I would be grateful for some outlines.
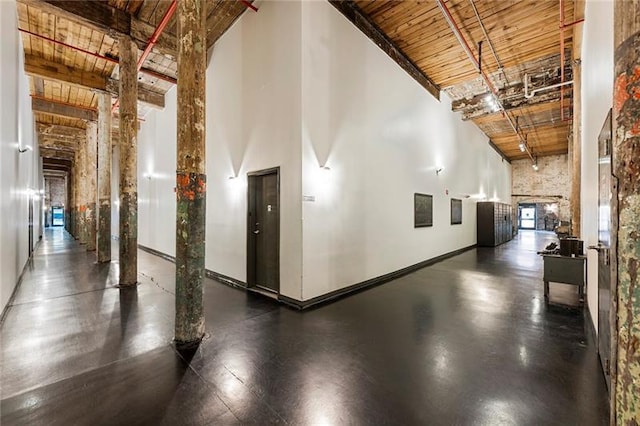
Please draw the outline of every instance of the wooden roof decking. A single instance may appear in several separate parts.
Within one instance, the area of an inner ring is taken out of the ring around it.
[[[535,157],[567,152],[570,120],[562,121],[560,115],[559,88],[530,100],[523,97],[524,74],[536,77],[537,88],[560,81],[560,0],[445,0],[445,4],[475,57],[479,57],[478,42],[483,41],[482,67],[500,93],[500,98],[513,121],[517,116]],[[452,99],[454,110],[463,113],[463,119],[471,119],[509,159],[526,158],[527,154],[520,151],[518,138],[501,112],[495,113],[481,101],[490,92],[451,29],[435,0],[374,0],[354,0],[358,8],[398,46],[411,61]],[[573,29],[569,28],[564,31],[565,57],[565,81],[571,80],[571,63],[573,44]],[[564,0],[564,20],[567,25],[578,19],[574,0]],[[572,94],[570,85],[565,91],[565,117],[571,117]],[[487,33],[489,41],[484,35],[475,13],[474,5]],[[537,103],[544,103],[545,114],[534,108]],[[495,49],[500,65],[490,50],[489,39]]]
[[[116,96],[119,75],[117,34],[130,33],[140,49],[145,47],[150,36],[170,6],[170,0],[110,0],[94,1],[18,0],[17,7],[25,54],[25,68],[32,77],[31,90],[34,99],[94,110],[97,105],[96,91],[109,91]],[[536,156],[566,152],[571,123],[560,119],[559,89],[526,101],[522,95],[525,72],[532,76],[533,87],[542,87],[560,80],[559,0],[473,0],[503,68],[499,69],[475,14],[471,0],[445,0],[445,4],[477,58],[479,41],[484,41],[482,59],[483,68],[500,93],[500,99],[513,119],[518,118],[521,129]],[[451,30],[435,0],[357,0],[352,2],[432,82],[436,94],[438,85],[452,99],[454,111],[460,111],[463,118],[473,120],[509,159],[524,158],[518,148],[518,139],[501,113],[494,113],[482,101],[488,90]],[[139,76],[139,113],[142,118],[153,106],[162,108],[164,96],[176,80],[176,20],[173,16],[147,59]],[[247,8],[240,0],[210,0],[207,20],[208,44],[212,45]],[[86,128],[82,115],[66,116],[41,109],[36,112],[37,122],[80,128]],[[573,42],[572,28],[565,31],[565,81],[570,79]],[[574,11],[578,0],[564,0],[565,23],[581,18]],[[564,110],[570,117],[572,97],[571,88],[566,88]]]
[[[62,150],[70,148],[68,144],[55,151],[55,140],[63,140],[59,137],[51,137],[51,132],[69,128],[86,129],[86,119],[95,119],[97,103],[97,92],[106,91],[112,93],[112,102],[116,103],[119,75],[117,34],[130,34],[142,52],[154,30],[171,4],[171,0],[103,0],[95,1],[17,0],[18,19],[25,55],[25,70],[30,77],[30,88],[43,158],[52,155],[59,159]],[[138,114],[141,119],[153,108],[164,108],[164,95],[176,83],[176,19],[174,15],[146,59],[138,78]],[[210,48],[247,8],[240,0],[217,0],[208,2],[209,10],[207,20],[208,42]],[[117,138],[117,108],[113,120],[112,136]],[[39,133],[45,127],[49,129],[47,136]]]

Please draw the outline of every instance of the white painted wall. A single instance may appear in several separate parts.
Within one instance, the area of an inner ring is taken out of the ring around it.
[[[30,197],[34,198],[34,247],[42,233],[41,225],[42,206],[38,195],[43,186],[41,167],[35,134],[28,80],[23,71],[23,50],[17,27],[16,1],[0,1],[0,33],[2,42],[0,44],[0,238],[0,309],[4,309],[28,258],[28,206]],[[17,146],[33,146],[33,150],[20,154]]]
[[[111,238],[119,238],[119,148],[117,144],[113,146],[112,153],[111,186]],[[117,259],[118,253],[112,252],[112,259]]]
[[[581,239],[585,240],[585,246],[598,244],[598,146],[597,139],[608,112],[612,105],[614,69],[613,52],[613,1],[590,0],[586,2],[582,54],[582,85],[581,102],[583,127],[582,132],[581,222]],[[588,250],[587,301],[596,332],[598,321],[598,255],[594,250]]]
[[[302,135],[303,157],[303,195],[315,197],[315,201],[303,203],[303,296],[304,300],[406,267],[476,243],[475,200],[463,198],[463,225],[450,225],[450,198],[482,193],[505,202],[511,202],[511,167],[488,145],[486,136],[470,122],[463,122],[451,111],[450,102],[443,92],[441,103],[434,99],[383,52],[327,2],[303,2],[302,12],[303,58],[303,112]],[[433,194],[434,227],[413,229],[413,196],[415,192]],[[435,172],[436,166],[444,166],[445,170],[438,177]],[[328,171],[321,169],[326,164]]]
[[[175,257],[175,241],[176,195],[174,190],[176,179],[176,168],[177,106],[176,89],[175,87],[165,95],[165,109],[148,115],[142,125],[138,135],[138,210],[139,217],[138,226],[138,243]]]
[[[247,13],[216,44],[207,73],[207,217],[206,268],[245,282],[246,272],[247,173],[273,167],[280,167],[281,179],[281,294],[300,299],[302,261],[300,248],[302,239],[301,212],[301,149],[300,145],[301,101],[301,6],[298,2],[268,1],[261,4],[259,14]],[[176,129],[176,89],[167,94],[165,110],[151,112],[142,125],[138,137],[139,243],[171,255],[175,255],[175,211]]]
[[[246,282],[246,253],[247,173],[280,166],[280,290],[283,295],[299,299],[302,273],[301,176],[301,152],[300,139],[301,117],[301,3],[291,1],[266,1],[259,3],[259,13],[247,13],[217,42],[207,74],[207,177],[208,181],[206,266],[210,269]]]
[[[281,294],[301,301],[474,244],[476,240],[475,204],[473,198],[463,198],[463,225],[450,225],[450,198],[481,194],[510,202],[511,168],[488,146],[487,139],[471,122],[464,123],[451,110],[448,98],[438,102],[326,2],[265,1],[260,4],[260,13],[246,13],[216,44],[207,73],[207,221],[206,268],[246,282],[247,173],[273,167],[281,167]],[[139,243],[175,255],[175,179],[176,109],[175,92],[168,93],[166,109],[149,113],[139,134]],[[413,192],[434,194],[434,227],[413,229]],[[302,194],[315,196],[315,202],[302,202]],[[436,177],[435,165],[445,166],[445,172]],[[318,166],[326,164],[332,170],[324,172]]]

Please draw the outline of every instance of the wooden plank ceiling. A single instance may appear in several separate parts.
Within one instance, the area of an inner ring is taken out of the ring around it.
[[[351,6],[383,32],[400,51],[451,98],[453,111],[460,111],[464,120],[472,120],[509,160],[528,158],[528,154],[518,147],[524,138],[534,157],[567,152],[571,122],[572,104],[571,86],[564,86],[564,121],[561,112],[560,89],[544,90],[529,100],[524,97],[524,77],[528,73],[533,89],[560,83],[560,0],[447,0],[443,1],[475,57],[479,58],[478,43],[482,42],[482,69],[498,92],[499,99],[514,123],[517,119],[520,136],[516,135],[502,111],[495,111],[488,101],[489,89],[452,30],[436,0],[401,1],[355,0]],[[565,82],[572,79],[573,27],[564,30],[565,70]],[[576,21],[574,0],[563,0],[565,26]],[[495,51],[495,55],[491,52],[490,43]],[[481,23],[487,33],[485,37]]]
[[[86,122],[97,118],[97,92],[111,93],[114,106],[112,135],[114,145],[118,138],[117,101],[118,89],[118,34],[129,34],[138,46],[140,55],[172,3],[170,0],[112,0],[90,1],[24,0],[17,0],[17,10],[25,57],[25,71],[30,77],[30,88],[39,144],[45,169],[66,170],[71,167],[77,143],[85,143]],[[176,19],[173,15],[139,71],[138,115],[141,121],[152,108],[164,108],[164,94],[176,83],[176,24]],[[213,0],[208,3],[207,33],[210,48],[247,8],[244,1]]]

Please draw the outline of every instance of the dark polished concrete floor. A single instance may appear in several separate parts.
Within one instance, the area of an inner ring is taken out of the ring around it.
[[[513,241],[495,249],[484,248],[472,250],[396,280],[306,312],[298,312],[270,300],[207,280],[205,290],[207,338],[194,354],[179,354],[172,348],[174,264],[144,252],[139,252],[140,285],[134,290],[119,290],[116,285],[117,263],[101,265],[62,229],[48,229],[1,327],[1,425],[40,425],[159,424],[176,425],[288,423],[298,425],[332,424],[527,425],[603,425],[608,423],[608,399],[587,317],[582,311],[554,303],[544,306],[540,251],[554,236],[549,233],[523,232]],[[552,283],[551,302],[577,303],[575,287]]]

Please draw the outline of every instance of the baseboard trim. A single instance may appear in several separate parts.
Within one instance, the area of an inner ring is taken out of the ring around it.
[[[593,319],[591,314],[591,310],[587,300],[583,307],[584,316],[584,320],[587,325],[588,333],[595,343],[595,349],[598,353],[598,339],[599,337],[597,333]],[[587,299],[587,296],[585,293],[585,299]]]
[[[439,262],[476,248],[478,244],[474,244],[418,263],[359,283],[354,284],[314,298],[304,301],[300,301],[280,294],[276,299],[286,305],[299,310],[303,310],[336,300],[358,292],[370,288],[383,284]],[[231,277],[216,272],[205,268],[205,276],[226,285],[247,291],[253,290],[248,287],[246,283]],[[169,255],[139,244],[138,247],[142,250],[155,255],[171,262],[175,264],[175,257]]]
[[[244,290],[248,290],[247,284],[243,282],[234,278],[216,272],[205,268],[205,274],[207,277],[217,281],[235,288],[239,288]]]
[[[279,296],[279,300],[287,305],[300,310],[303,310],[336,300],[376,286],[386,283],[426,267],[455,256],[477,247],[478,245],[474,244],[418,263],[374,278],[342,288],[326,294],[305,301],[301,301],[282,295]]]
[[[22,282],[23,278],[28,266],[33,260],[34,253],[36,252],[40,245],[42,241],[42,236],[35,245],[33,250],[31,254],[25,263],[21,272],[18,278],[15,286],[10,297],[7,301],[7,303],[4,307],[0,316],[0,327],[4,324],[9,308],[13,305],[18,289]]]
[[[219,282],[236,288],[247,289],[246,283],[231,277],[216,272],[205,268],[205,276]],[[140,244],[137,245],[139,249],[149,253],[157,256],[165,260],[175,263],[176,260],[175,257],[151,248]]]
[[[139,249],[167,260],[173,263],[175,263],[175,257],[159,251],[143,245],[139,244],[138,245]]]

